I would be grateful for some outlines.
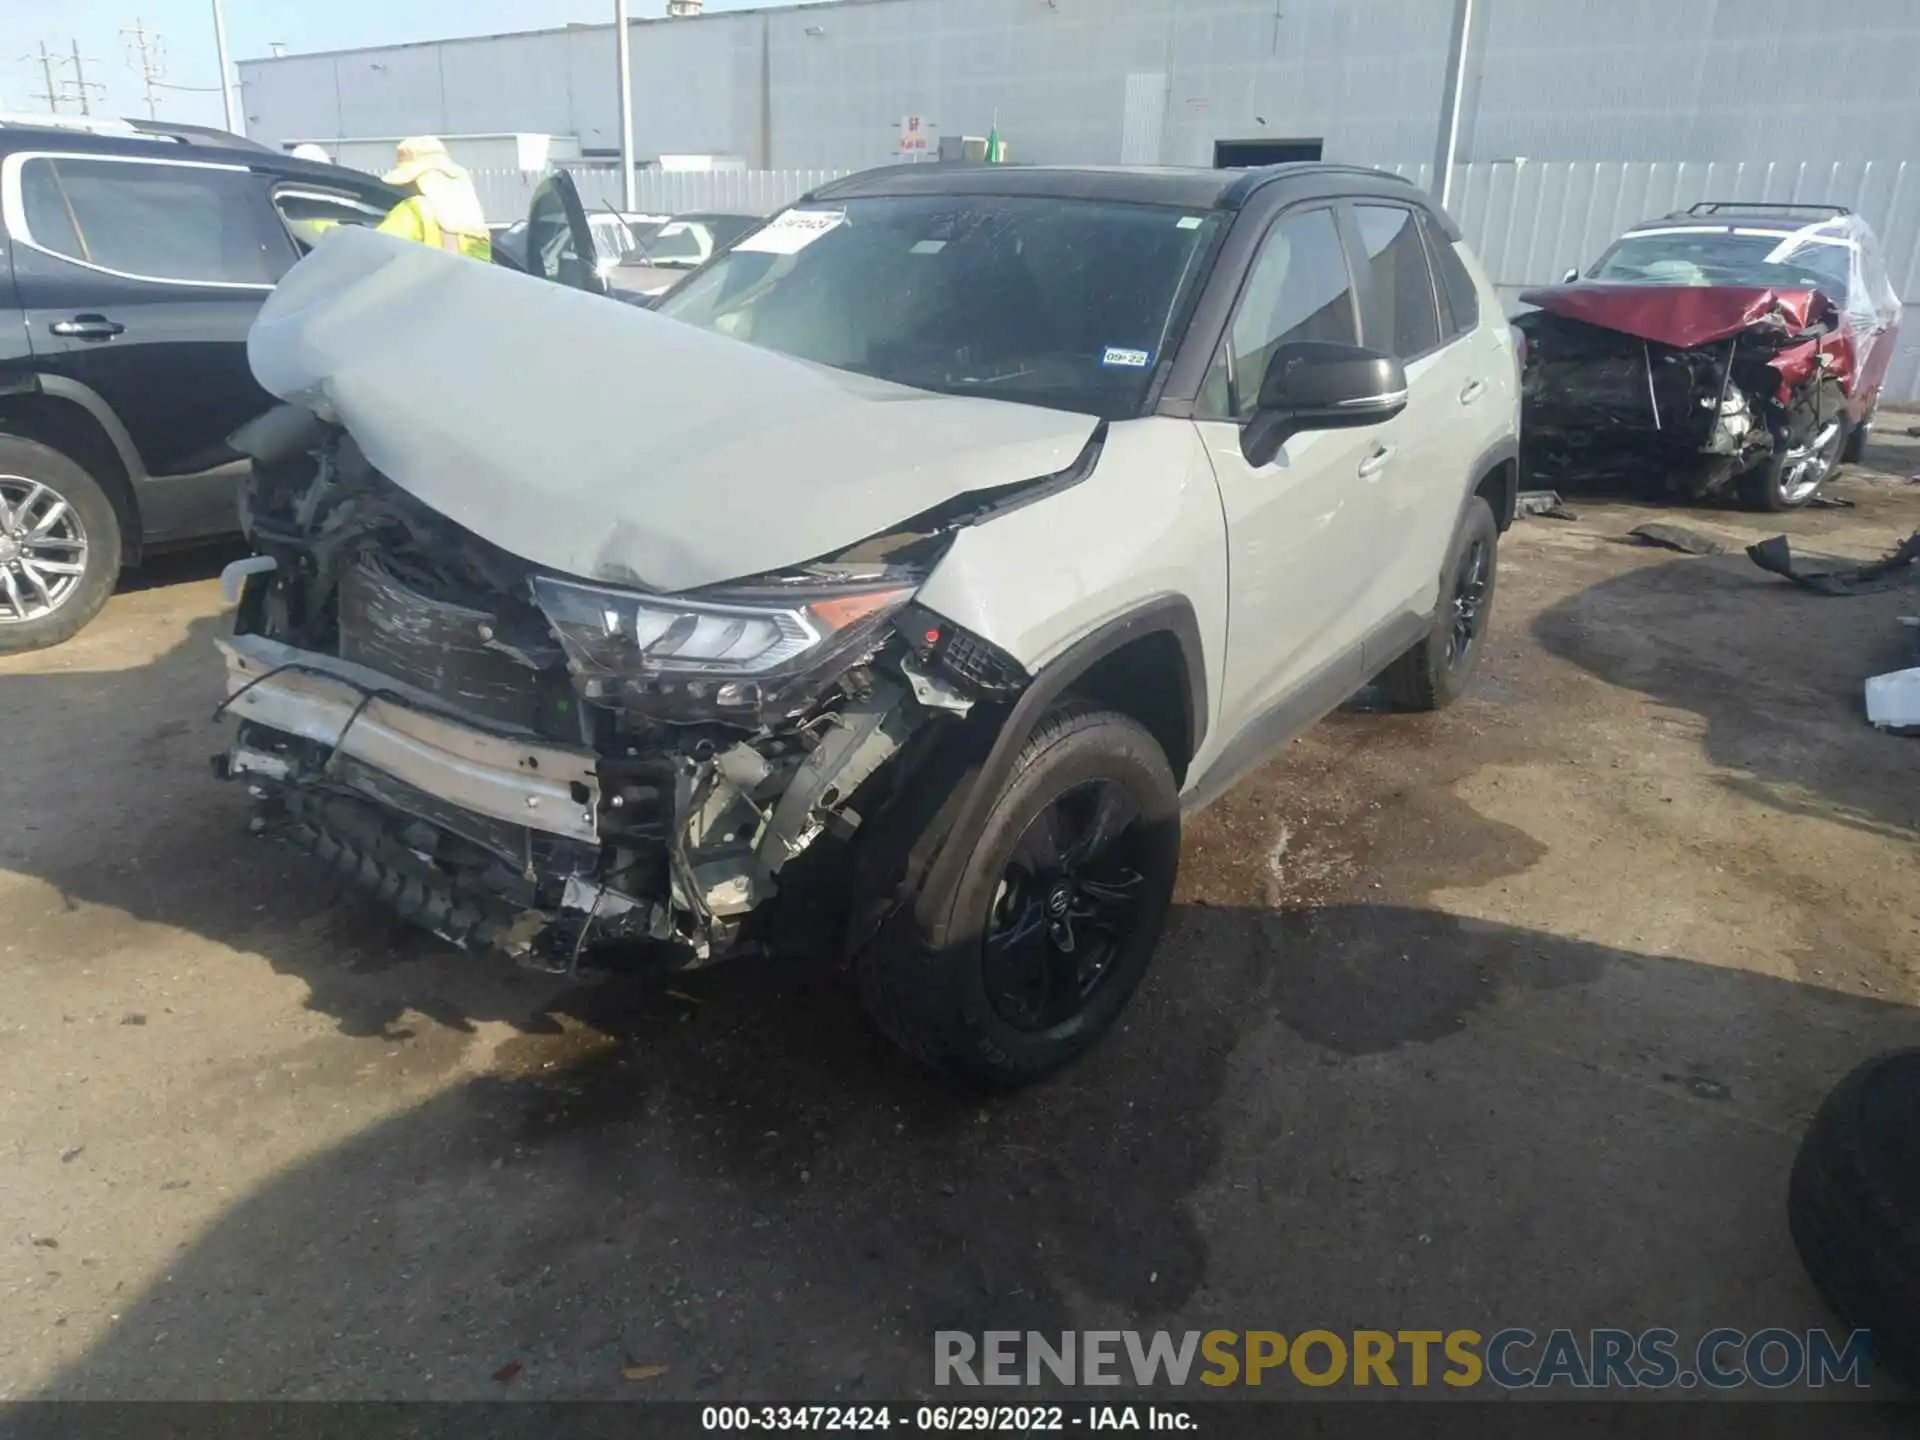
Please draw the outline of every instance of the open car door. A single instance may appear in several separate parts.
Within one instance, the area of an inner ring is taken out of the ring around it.
[[[558,168],[541,182],[533,197],[529,212],[525,251],[527,274],[603,296],[609,289],[600,268],[587,216],[572,177]]]

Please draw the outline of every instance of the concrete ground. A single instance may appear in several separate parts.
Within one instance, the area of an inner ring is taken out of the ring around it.
[[[832,976],[742,964],[655,986],[572,987],[472,961],[392,922],[300,857],[247,838],[244,795],[209,778],[221,608],[206,559],[159,565],[72,645],[0,663],[0,975],[0,1396],[901,1398],[928,1391],[936,1328],[1675,1328],[1829,1325],[1785,1235],[1782,1192],[1800,1130],[1828,1086],[1869,1052],[1920,1040],[1919,740],[1878,735],[1861,718],[1862,677],[1906,663],[1920,591],[1822,600],[1762,574],[1740,554],[1698,559],[1617,542],[1649,507],[1577,501],[1578,521],[1525,520],[1503,544],[1497,628],[1475,694],[1442,718],[1338,713],[1191,826],[1176,916],[1125,1024],[1078,1068],[1030,1092],[983,1103],[930,1084],[869,1034]],[[1772,520],[1727,510],[1660,514],[1741,544],[1781,529],[1819,549],[1868,558],[1920,524],[1917,447],[1895,440],[1833,488],[1858,506]]]

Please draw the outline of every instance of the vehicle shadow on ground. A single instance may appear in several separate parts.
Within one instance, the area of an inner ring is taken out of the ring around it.
[[[1920,830],[1920,743],[1876,731],[1866,723],[1862,687],[1867,677],[1914,664],[1914,632],[1898,620],[1920,606],[1920,575],[1912,571],[1891,591],[1843,598],[1814,596],[1760,570],[1741,553],[1655,563],[1605,580],[1552,605],[1535,620],[1533,634],[1546,650],[1608,681],[1701,716],[1707,724],[1702,739],[1707,759],[1724,770],[1719,783],[1780,810],[1821,816],[1874,833],[1907,834]]]
[[[164,550],[147,556],[141,564],[123,573],[116,588],[116,593],[127,594],[217,578],[227,564],[252,554],[252,546],[241,536],[231,536]]]
[[[561,998],[568,1033],[509,1040],[490,1071],[291,1169],[226,1211],[45,1395],[63,1397],[534,1396],[900,1398],[929,1390],[933,1331],[1148,1326],[1465,1323],[1740,1325],[1828,1323],[1791,1258],[1781,1206],[1798,1124],[1838,1072],[1914,1023],[1911,1011],[1796,984],[1410,908],[1358,904],[1292,913],[1182,906],[1125,1024],[1073,1070],[1021,1095],[970,1099],[923,1078],[867,1032],[836,987],[800,969],[741,964],[683,978],[680,999],[651,986],[602,986]],[[668,1366],[636,1385],[625,1366]]]

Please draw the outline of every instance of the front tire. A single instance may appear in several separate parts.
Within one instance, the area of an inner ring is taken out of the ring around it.
[[[1489,503],[1477,495],[1468,504],[1442,571],[1435,621],[1428,635],[1388,666],[1378,677],[1379,688],[1390,704],[1399,709],[1420,712],[1444,709],[1460,697],[1477,667],[1492,614],[1497,578],[1499,529]]]
[[[118,516],[103,489],[87,470],[64,454],[39,442],[12,435],[0,435],[0,653],[20,653],[49,647],[68,640],[94,618],[113,591],[120,568],[122,540]]]
[[[881,1031],[928,1069],[968,1084],[1001,1090],[1029,1083],[1076,1059],[1112,1025],[1144,975],[1164,924],[1179,859],[1179,797],[1167,759],[1150,733],[1127,715],[1070,702],[1046,714],[1024,746],[972,846],[956,884],[930,908],[909,898],[853,956],[853,970],[864,1005]]]
[[[1845,414],[1838,414],[1803,447],[1779,448],[1768,460],[1745,474],[1741,480],[1741,494],[1749,508],[1766,512],[1785,512],[1806,507],[1840,463],[1848,442]]]

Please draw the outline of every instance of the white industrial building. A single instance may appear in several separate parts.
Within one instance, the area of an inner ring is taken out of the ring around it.
[[[902,158],[902,131],[942,138],[985,135],[996,122],[1016,159],[1038,162],[1207,164],[1313,155],[1374,163],[1430,160],[1437,149],[1458,0],[837,0],[831,3],[633,21],[630,32],[635,156],[713,156],[757,168],[855,168]],[[1460,76],[1458,160],[1730,161],[1903,160],[1920,154],[1920,2],[1863,0],[1821,7],[1798,0],[1472,0]],[[369,140],[423,132],[511,141],[549,135],[553,154],[616,155],[620,134],[614,26],[603,25],[244,61],[239,65],[248,132],[269,142]]]

